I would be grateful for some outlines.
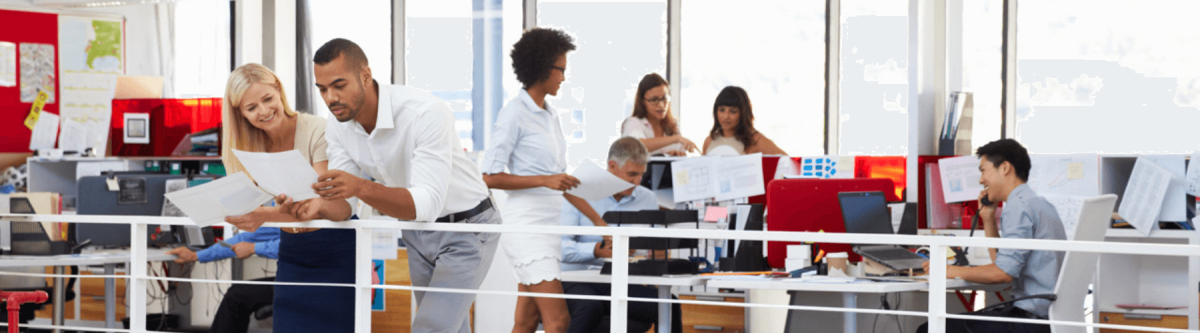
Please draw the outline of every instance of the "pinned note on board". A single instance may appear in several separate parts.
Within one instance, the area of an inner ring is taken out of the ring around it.
[[[1079,162],[1068,163],[1068,173],[1067,178],[1071,180],[1076,180],[1084,178],[1084,167],[1083,163]]]
[[[39,91],[36,98],[33,102],[32,106],[28,115],[24,122],[24,125],[31,130],[33,130],[38,122],[41,112],[44,106],[48,99],[49,95],[43,91]]]
[[[705,210],[704,222],[715,222],[728,216],[728,211],[726,207],[718,206],[709,206]]]

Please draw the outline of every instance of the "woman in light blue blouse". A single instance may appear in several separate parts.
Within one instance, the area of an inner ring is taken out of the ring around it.
[[[514,70],[524,89],[499,112],[484,161],[484,180],[490,188],[508,190],[508,199],[501,209],[504,225],[559,225],[563,196],[597,225],[605,224],[585,200],[562,192],[579,185],[579,180],[566,174],[566,142],[557,112],[545,99],[547,95],[557,95],[566,72],[566,53],[575,49],[572,38],[558,30],[535,28],[526,32],[514,46],[511,54]],[[506,233],[501,238],[501,244],[514,267],[519,292],[562,293],[559,269],[561,239],[558,235]],[[560,298],[534,298],[518,297],[513,332],[535,332],[539,319],[548,333],[566,332],[570,320],[565,301]]]

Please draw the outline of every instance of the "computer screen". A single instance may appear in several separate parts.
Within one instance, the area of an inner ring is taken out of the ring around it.
[[[845,192],[837,193],[847,233],[864,233],[893,234],[884,194],[878,191],[872,192]]]

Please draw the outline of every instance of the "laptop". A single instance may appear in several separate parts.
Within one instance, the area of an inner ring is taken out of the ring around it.
[[[883,192],[875,191],[871,192],[844,192],[838,193],[838,199],[841,209],[847,233],[860,233],[893,234],[892,226]],[[911,269],[922,270],[922,263],[928,260],[897,245],[855,245],[853,249],[855,253],[894,270],[902,271]]]

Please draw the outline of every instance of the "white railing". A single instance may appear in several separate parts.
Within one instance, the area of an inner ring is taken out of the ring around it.
[[[355,283],[351,284],[266,282],[157,277],[147,275],[147,225],[193,225],[192,220],[184,218],[133,216],[0,214],[0,219],[18,222],[57,222],[131,224],[131,257],[128,276],[88,276],[127,279],[130,290],[145,290],[148,281],[208,282],[247,284],[334,286],[356,288],[355,313],[355,332],[371,332],[371,315],[368,302],[373,288],[396,290],[414,290],[440,292],[529,296],[612,301],[612,313],[626,313],[629,301],[765,308],[813,311],[865,313],[929,317],[929,332],[944,332],[946,318],[1067,325],[1155,332],[1200,332],[1196,330],[1168,329],[1138,326],[1007,318],[966,316],[946,313],[946,280],[942,278],[929,278],[928,312],[791,305],[737,303],[629,297],[627,290],[629,237],[652,237],[834,243],[851,244],[893,244],[929,246],[931,258],[946,258],[948,246],[968,246],[978,248],[1003,248],[1165,256],[1200,256],[1200,245],[1072,241],[867,234],[635,228],[489,225],[485,224],[400,222],[383,220],[358,220],[338,222],[322,220],[299,223],[268,223],[263,226],[286,227],[347,228],[356,230],[357,262]],[[507,232],[576,235],[613,236],[612,296],[586,296],[504,291],[453,289],[391,285],[372,285],[370,275],[371,232],[375,229],[396,229],[438,231],[503,233]],[[41,325],[22,325],[33,328],[54,328],[98,332],[155,332],[145,330],[145,307],[146,293],[133,292],[128,295],[130,330],[119,329]],[[932,260],[929,275],[944,278],[947,264],[942,260]],[[625,332],[627,317],[611,316],[613,332]],[[51,277],[64,275],[0,272],[0,275]],[[1195,291],[1189,281],[1188,292]]]

